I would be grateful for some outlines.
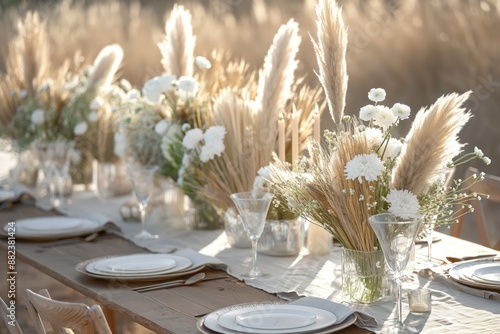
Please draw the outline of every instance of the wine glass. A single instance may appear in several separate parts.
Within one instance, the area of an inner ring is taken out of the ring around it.
[[[412,333],[417,331],[415,329],[404,325],[402,319],[401,280],[408,262],[411,249],[414,242],[421,223],[421,218],[409,219],[404,219],[389,213],[382,213],[369,217],[369,222],[373,229],[383,251],[387,264],[392,272],[397,285],[397,321],[392,328],[389,329],[388,333]]]
[[[264,229],[265,219],[273,196],[271,193],[263,192],[243,192],[233,194],[230,196],[237,208],[242,218],[243,225],[246,232],[252,243],[252,268],[248,273],[241,275],[244,277],[250,279],[260,278],[269,276],[269,275],[261,272],[257,266],[257,243]]]
[[[132,186],[135,195],[138,201],[140,211],[141,223],[141,232],[134,236],[135,239],[144,240],[158,238],[158,235],[154,235],[148,232],[145,226],[146,216],[146,212],[149,202],[153,185],[153,178],[158,166],[150,165],[152,166],[145,166],[133,163],[129,163],[127,166],[127,170]]]

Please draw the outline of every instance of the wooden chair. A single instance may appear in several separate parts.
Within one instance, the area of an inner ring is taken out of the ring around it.
[[[484,180],[474,184],[469,187],[468,192],[473,193],[479,193],[489,195],[488,199],[484,198],[480,201],[475,200],[470,203],[474,210],[474,215],[476,227],[479,235],[481,244],[488,247],[500,250],[500,240],[494,245],[490,241],[488,235],[487,223],[481,202],[487,200],[497,203],[500,203],[500,177],[485,174]],[[460,237],[465,217],[463,214],[459,219],[458,223],[452,225],[450,234],[455,237]],[[474,174],[479,174],[479,172],[476,168],[470,167],[465,171],[464,180],[466,180]],[[491,220],[494,222],[497,220]]]
[[[26,290],[27,298],[27,306],[36,328],[38,334],[47,334],[43,321],[50,323],[54,333],[70,334],[75,330],[83,334],[110,334],[112,333],[100,306],[96,304],[90,307],[81,303],[71,303],[52,300],[47,290],[41,290],[38,294],[28,289]]]
[[[10,313],[8,307],[2,298],[0,298],[0,313],[2,321],[5,325],[9,334],[21,334],[23,333],[19,325],[16,320],[12,321],[9,317]]]

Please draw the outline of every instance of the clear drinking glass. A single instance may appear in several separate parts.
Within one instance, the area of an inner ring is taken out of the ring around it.
[[[158,166],[145,166],[132,163],[127,163],[127,170],[132,186],[134,192],[138,201],[139,205],[141,220],[141,232],[134,236],[135,239],[154,239],[158,238],[158,235],[154,235],[147,231],[145,225],[147,209],[151,195],[153,186],[153,178]]]
[[[385,332],[390,333],[412,333],[417,332],[416,329],[404,325],[402,319],[401,280],[408,262],[411,249],[414,242],[421,223],[421,219],[404,219],[388,213],[383,213],[369,217],[369,222],[375,233],[382,248],[387,264],[393,275],[397,286],[397,322]]]
[[[244,228],[252,243],[252,268],[248,273],[241,275],[246,278],[253,279],[269,276],[269,275],[261,272],[257,266],[257,247],[258,241],[263,231],[268,210],[273,196],[271,193],[261,192],[244,192],[232,194],[231,197],[237,208],[242,218]]]
[[[42,192],[38,192],[37,196],[42,197],[46,196],[48,190],[48,198],[51,204],[53,202],[53,198],[56,194],[51,192],[52,176],[51,159],[52,161],[50,146],[48,142],[41,141],[37,141],[32,144],[32,148],[35,156],[38,161],[38,164],[42,172],[43,176],[41,186],[43,187]]]
[[[56,141],[49,143],[49,145],[51,152],[51,166],[53,174],[52,179],[53,186],[50,188],[53,193],[53,206],[62,209],[66,206],[65,199],[65,186],[69,176],[70,158],[75,145],[74,141]]]

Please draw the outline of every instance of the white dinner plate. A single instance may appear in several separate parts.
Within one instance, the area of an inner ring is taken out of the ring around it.
[[[0,189],[0,202],[2,202],[15,199],[16,195],[16,193],[15,192],[10,190]]]
[[[184,257],[167,254],[152,254],[147,253],[143,254],[137,254],[114,257],[99,260],[89,263],[86,268],[88,272],[99,275],[103,275],[113,277],[136,277],[157,275],[180,272],[188,268],[192,265],[192,261],[189,259]],[[160,271],[146,272],[130,272],[108,271],[103,271],[98,268],[105,268],[109,267],[109,264],[113,265],[126,263],[126,261],[132,261],[136,262],[137,260],[152,261],[156,259],[160,261],[165,259],[174,260],[175,264],[174,266]]]
[[[500,264],[500,258],[488,258],[486,259],[481,259],[469,261],[459,262],[452,265],[448,272],[451,278],[457,282],[466,285],[473,287],[478,288],[495,291],[500,291],[500,284],[496,284],[479,279],[474,277],[474,270],[490,266],[497,267],[497,269]]]
[[[98,258],[83,261],[76,265],[75,270],[84,275],[91,277],[100,279],[127,282],[163,281],[179,277],[196,273],[204,269],[206,265],[202,265],[195,267],[189,267],[184,270],[168,273],[163,274],[153,273],[149,275],[134,275],[126,276],[128,275],[119,276],[109,275],[105,273],[98,273],[98,274],[87,271],[87,267],[92,263],[96,261],[101,260],[108,258],[114,257],[116,256],[108,256],[104,257]]]
[[[473,275],[485,281],[487,281],[496,284],[500,284],[500,263],[494,263],[496,264],[484,266],[480,268],[474,270]]]
[[[299,333],[317,333],[324,329],[329,328],[329,333],[337,320],[336,315],[328,311],[321,309],[312,307],[297,305],[269,303],[259,303],[255,304],[240,304],[221,309],[211,313],[204,318],[203,325],[210,330],[223,334],[242,333],[268,334]],[[293,321],[293,328],[274,328],[270,324],[273,320],[281,322],[278,327],[282,326],[286,327],[286,323],[281,323],[287,316],[291,324]],[[295,314],[301,314],[302,319],[297,321],[291,320],[294,311]],[[317,316],[313,322],[308,318],[310,314]],[[239,324],[237,318],[238,316],[242,317]],[[249,317],[246,322],[245,316]],[[278,317],[273,317],[274,313]]]
[[[98,231],[103,227],[99,222],[84,218],[59,216],[49,216],[45,217],[37,217],[15,220],[16,237],[21,239],[37,241],[51,240],[75,237],[90,234]],[[7,225],[4,226],[4,231],[6,231]]]
[[[255,307],[262,307],[262,305],[287,305],[289,304],[263,303],[251,303],[247,304],[241,304],[232,306],[215,311],[197,321],[197,329],[204,334],[235,334],[235,331],[222,326],[216,321],[220,316],[235,309],[239,309],[239,310],[254,306]],[[305,331],[304,328],[298,328],[265,332],[269,334],[284,333],[306,333],[325,334],[339,331],[353,324],[357,319],[355,314],[352,314],[341,323],[328,326],[321,329],[313,329],[309,328]],[[245,333],[258,333],[257,329],[251,329]],[[333,313],[320,309],[331,314]],[[237,332],[241,334],[245,332]]]
[[[316,308],[306,306],[283,304],[285,305],[265,304],[264,305],[254,306],[246,308],[232,310],[220,315],[217,319],[218,324],[230,330],[246,333],[289,333],[292,328],[295,333],[302,333],[320,329],[333,325],[336,322],[337,318],[334,314],[328,311]]]

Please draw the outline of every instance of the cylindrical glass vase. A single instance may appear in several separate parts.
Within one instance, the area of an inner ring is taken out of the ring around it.
[[[228,243],[233,247],[240,248],[251,248],[251,242],[243,226],[240,215],[235,207],[229,207],[226,212],[224,218],[224,227]]]
[[[123,163],[120,160],[112,162],[102,162],[94,161],[94,179],[96,195],[103,199],[125,195],[131,193],[131,185]]]
[[[284,220],[286,219],[278,220],[266,220],[264,229],[258,243],[258,252],[264,254],[274,256],[294,256],[299,254],[304,242],[304,221],[298,217],[294,219]]]
[[[385,261],[384,255],[382,250],[365,251],[361,251],[344,248],[342,248],[342,283],[343,301],[350,303],[360,303],[365,304],[374,302],[383,297],[388,295],[389,282],[386,274]]]

